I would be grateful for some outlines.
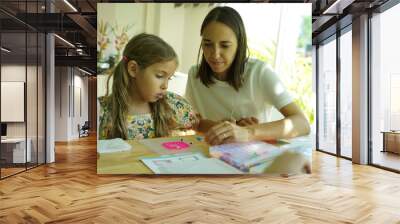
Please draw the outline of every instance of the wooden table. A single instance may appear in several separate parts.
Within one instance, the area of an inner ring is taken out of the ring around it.
[[[390,152],[400,154],[400,131],[384,131],[380,133],[383,133],[383,148],[382,152]]]
[[[5,163],[25,165],[26,162],[31,162],[32,158],[31,157],[32,155],[31,150],[32,146],[32,142],[31,138],[14,138],[8,137],[4,139],[1,139],[2,154],[0,159],[4,159]]]
[[[124,152],[110,153],[103,153],[98,156],[97,165],[97,173],[100,174],[153,174],[153,172],[145,165],[140,161],[141,158],[148,157],[157,157],[161,155],[148,149],[146,145],[142,144],[138,141],[127,141],[132,147],[131,151]],[[182,136],[186,141],[193,142],[195,147],[202,150],[197,150],[209,158],[209,153],[208,151],[209,145],[203,141],[198,141],[195,136]]]
[[[145,145],[140,143],[140,141],[131,141],[127,141],[132,147],[131,151],[110,153],[104,153],[98,154],[97,165],[97,174],[153,174],[153,172],[139,160],[142,158],[149,157],[158,157],[161,155],[151,150]],[[308,146],[310,142],[308,137],[299,137],[291,140],[294,150],[302,152],[311,164],[311,156],[312,148]],[[210,157],[209,152],[209,146],[206,142],[198,140],[196,134],[191,136],[183,136],[185,142],[192,142],[196,149],[196,151],[189,151],[192,152],[202,152],[206,157]],[[284,170],[284,168],[277,166],[271,160],[268,163],[262,164],[250,170],[250,173],[261,173],[267,166],[272,165],[273,172],[278,172],[275,170]],[[282,166],[290,167],[290,165],[285,162]],[[307,146],[303,148],[304,142],[307,142]],[[289,144],[282,147],[289,147]]]

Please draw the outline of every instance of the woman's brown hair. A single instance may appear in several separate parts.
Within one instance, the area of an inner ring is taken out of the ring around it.
[[[212,22],[219,22],[224,24],[232,29],[235,34],[238,41],[238,45],[236,54],[231,66],[228,71],[227,82],[234,88],[238,91],[243,83],[243,76],[245,65],[248,59],[247,54],[248,49],[247,44],[247,39],[244,25],[240,15],[237,11],[230,7],[216,7],[209,12],[205,18],[201,26],[200,34],[203,35],[203,32],[206,26]],[[197,76],[207,88],[211,84],[215,83],[213,79],[213,72],[205,59],[203,54],[201,60],[198,70]],[[198,60],[199,62],[201,47],[199,50]]]
[[[154,35],[142,33],[133,37],[126,45],[123,52],[123,58],[116,66],[112,74],[113,79],[112,92],[109,96],[107,92],[108,103],[111,107],[111,118],[112,126],[110,135],[106,138],[115,138],[119,137],[124,139],[128,138],[127,134],[126,119],[128,108],[130,89],[134,80],[128,73],[127,68],[127,64],[130,60],[134,60],[139,65],[139,69],[144,69],[155,63],[166,62],[174,59],[178,64],[177,55],[171,46],[160,38]],[[155,102],[150,104],[151,112],[154,123],[155,133],[156,137],[167,136],[175,124],[172,111],[166,100],[166,97],[165,97]],[[108,82],[107,84],[107,91],[108,89]]]

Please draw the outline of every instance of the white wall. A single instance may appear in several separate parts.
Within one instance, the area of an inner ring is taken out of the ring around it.
[[[191,4],[185,4],[185,15],[184,32],[181,32],[184,37],[183,39],[182,52],[180,71],[187,74],[191,66],[197,63],[198,52],[200,47],[201,40],[200,31],[201,25],[204,19],[207,14],[213,7],[209,6],[209,4],[200,4],[196,7]]]
[[[180,63],[177,71],[183,73],[187,74],[191,66],[197,63],[197,56],[201,41],[200,31],[201,25],[206,15],[213,7],[206,3],[195,5],[192,3],[187,3],[177,7],[173,4],[161,4],[159,11],[159,22],[147,24],[146,29],[150,30],[153,28],[147,27],[152,25],[156,26],[159,25],[158,29],[156,28],[152,30],[159,30],[155,34],[161,37],[173,47],[177,54]]]
[[[136,18],[139,20],[143,20],[143,29],[145,29],[141,32],[145,32],[151,34],[157,34],[159,33],[160,21],[160,8],[161,8],[160,4],[145,4],[144,9],[144,17],[142,18]]]
[[[44,162],[44,113],[43,111],[44,107],[44,94],[45,90],[43,88],[43,79],[44,75],[40,66],[27,66],[19,64],[3,64],[1,67],[1,71],[2,81],[12,81],[25,82],[26,86],[26,105],[21,108],[24,114],[26,109],[26,122],[7,122],[7,137],[13,138],[14,137],[19,138],[27,136],[27,138],[31,139],[31,148],[33,161],[36,161],[36,153],[39,153],[39,164]],[[1,110],[11,110],[11,108],[1,108]],[[27,76],[27,81],[24,80]],[[6,95],[1,97],[7,97]]]
[[[88,119],[88,78],[82,75],[85,75],[75,68],[67,67],[56,67],[55,100],[55,122],[56,126],[55,141],[67,141],[79,138],[78,137],[78,124],[83,125]],[[82,110],[82,115],[80,112],[80,105]]]
[[[4,81],[16,81],[25,82],[26,69],[25,65],[11,64],[7,65],[2,65],[1,68],[1,80]],[[7,123],[7,136],[10,137],[25,137],[25,123],[23,122],[9,122],[11,123]],[[7,108],[1,108],[1,110],[7,110]],[[27,70],[30,70],[29,66],[28,66]]]
[[[97,3],[98,17],[97,16],[98,29],[101,21],[105,23],[107,22],[110,26],[114,26],[118,25],[119,28],[126,26],[131,26],[127,33],[130,38],[139,33],[145,32],[154,34],[158,33],[159,21],[154,18],[159,18],[159,4],[145,4],[137,3],[133,4],[119,3]],[[106,89],[106,82],[107,76],[105,75],[98,74],[97,78],[98,86],[97,92],[97,96],[101,96],[105,95]],[[110,43],[107,49],[104,54],[106,59],[110,55],[116,54],[114,43],[114,36],[111,31],[111,29],[109,29],[108,35]]]
[[[200,27],[205,15],[213,8],[207,4],[200,4],[196,6],[192,3],[188,3],[176,8],[174,4],[154,4],[148,3],[144,4],[138,3],[133,4],[119,3],[98,3],[98,24],[102,21],[114,26],[117,24],[119,28],[129,25],[133,27],[127,32],[130,39],[134,35],[144,32],[158,35],[171,45],[177,53],[180,63],[178,71],[187,73],[191,65],[196,63],[198,50],[200,45]],[[110,41],[109,48],[105,52],[106,57],[111,54],[115,54],[114,39],[114,35],[109,34]]]
[[[68,92],[68,87],[70,83],[68,73],[68,67],[56,67],[55,70],[55,108],[55,126],[56,124],[55,133],[55,141],[68,141],[67,135],[68,131],[67,119],[69,115],[68,112],[68,99],[69,101]]]
[[[127,4],[115,3],[111,4],[101,3],[98,6],[98,23],[101,21],[106,21],[110,24],[118,24],[125,25],[134,24],[134,28],[128,32],[130,38],[134,35],[144,32],[158,35],[171,45],[177,53],[179,61],[179,66],[177,70],[176,79],[170,82],[169,90],[183,95],[186,81],[186,76],[191,66],[197,63],[197,56],[201,41],[200,32],[201,23],[206,15],[213,7],[208,4],[199,4],[196,6],[192,3],[188,3],[176,8],[174,4],[137,4]],[[102,97],[105,93],[107,75],[98,75],[98,88],[97,95]],[[112,53],[113,46],[111,41],[109,48],[106,52],[106,55]]]
[[[97,3],[97,19],[98,29],[101,21],[109,24],[109,27],[113,26],[118,34],[120,33],[123,27],[129,26],[131,27],[127,32],[128,37],[130,38],[136,34],[143,32],[145,32],[144,26],[145,22],[146,10],[146,4],[141,4],[137,3],[133,4],[119,3]],[[105,52],[105,57],[108,57],[111,53],[115,54],[114,40],[111,29],[109,29],[109,34],[108,36],[110,40],[109,48]]]
[[[74,87],[75,91],[72,93],[75,95],[71,97],[74,98],[74,109],[73,107],[74,113],[72,113],[71,127],[72,127],[70,134],[71,138],[78,138],[79,136],[78,130],[77,128],[78,124],[83,125],[85,121],[88,121],[88,80],[87,76],[83,76],[79,75],[84,73],[80,73],[76,74],[77,70],[75,70],[74,81]],[[80,93],[78,93],[79,89]]]
[[[2,81],[20,81],[25,82],[25,73],[26,75],[25,69],[26,69],[25,65],[19,65],[15,64],[17,65],[2,65],[1,68],[1,77]],[[29,65],[28,68],[29,70]]]
[[[184,33],[186,33],[184,29],[182,29],[184,26],[185,12],[183,7],[176,7],[172,4],[160,4],[159,25],[159,31],[157,35],[171,45],[177,54],[179,61],[182,57],[182,53],[183,49],[182,47]]]

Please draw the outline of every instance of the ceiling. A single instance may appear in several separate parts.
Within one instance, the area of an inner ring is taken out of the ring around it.
[[[313,44],[316,44],[330,36],[335,33],[339,29],[341,29],[351,24],[353,17],[357,17],[361,14],[374,11],[375,10],[387,2],[389,0],[311,0],[306,2],[312,2],[312,34]]]
[[[62,0],[0,0],[0,21],[2,33],[2,45],[13,50],[2,60],[16,61],[17,58],[24,59],[26,54],[30,58],[35,55],[37,50],[41,50],[45,45],[37,42],[36,33],[52,32],[58,35],[55,39],[55,60],[56,66],[78,66],[92,74],[96,74],[96,41],[97,13],[96,8],[97,4],[97,0],[70,0],[66,1]],[[27,35],[24,34],[27,29]],[[69,44],[62,40],[66,40]]]
[[[104,2],[153,2],[148,0],[128,0],[122,1],[106,0],[6,0],[0,0],[0,24],[2,32],[2,46],[12,49],[14,53],[9,55],[9,59],[16,58],[32,54],[37,50],[36,46],[43,47],[43,43],[37,43],[36,36],[29,34],[30,31],[48,32],[52,32],[72,44],[69,44],[59,38],[55,38],[55,43],[56,65],[62,66],[66,65],[78,66],[94,74],[96,73],[96,63],[97,57],[96,51],[97,3]],[[266,2],[275,3],[279,2],[300,3],[312,3],[312,35],[314,44],[336,32],[336,29],[350,24],[353,17],[365,12],[377,8],[389,0],[291,0],[287,1],[269,0],[252,0],[249,2]],[[25,40],[25,35],[20,35],[27,29],[28,34]],[[200,0],[197,2],[209,2],[209,0]],[[28,47],[25,51],[26,42]]]

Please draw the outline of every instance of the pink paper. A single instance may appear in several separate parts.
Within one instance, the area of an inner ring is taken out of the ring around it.
[[[172,142],[168,142],[162,143],[162,146],[168,150],[183,150],[187,149],[190,145],[184,142],[180,141],[176,141]]]

